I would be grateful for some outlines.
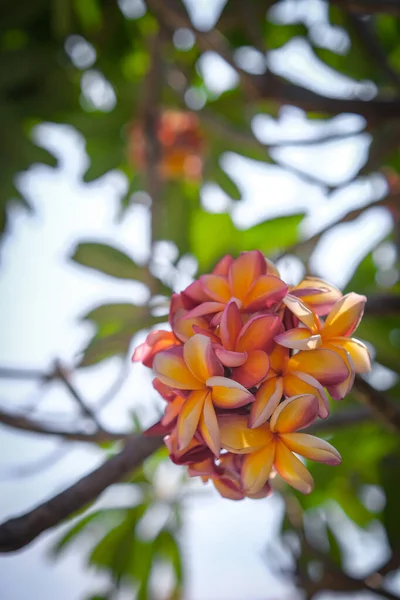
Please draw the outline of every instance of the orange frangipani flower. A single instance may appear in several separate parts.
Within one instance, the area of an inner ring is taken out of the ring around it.
[[[198,429],[202,437],[217,458],[220,452],[219,430],[214,405],[221,408],[230,409],[243,406],[254,400],[253,394],[240,384],[224,376],[224,370],[213,349],[211,341],[208,337],[200,334],[194,334],[183,346],[170,349],[157,354],[152,365],[157,377],[161,382],[174,389],[187,390],[189,394],[180,411],[177,423],[178,448],[183,449],[189,444]]]
[[[333,385],[346,379],[349,374],[349,369],[342,358],[330,350],[322,349],[311,351],[304,357],[304,353],[291,356],[287,348],[277,345],[270,355],[270,363],[271,367],[266,379],[260,386],[255,395],[255,401],[251,407],[249,423],[251,427],[257,427],[267,420],[281,401],[282,395],[289,396],[301,394],[311,394],[317,398],[320,418],[326,418],[329,413],[329,403],[323,385]]]
[[[280,345],[296,350],[306,350],[318,348],[328,349],[340,355],[347,365],[349,370],[348,378],[340,382],[325,383],[332,397],[336,399],[341,399],[348,393],[352,386],[355,373],[367,373],[371,367],[369,354],[367,348],[360,340],[349,337],[356,329],[362,317],[366,300],[365,296],[353,293],[349,293],[336,302],[327,316],[324,323],[298,298],[288,295],[284,301],[289,310],[296,316],[303,326],[294,328],[279,334],[274,338]],[[303,352],[298,355],[297,362],[300,368],[308,362],[308,352]]]
[[[308,494],[313,486],[311,475],[293,453],[330,464],[339,464],[340,457],[334,448],[319,438],[298,432],[319,417],[326,418],[329,413],[327,389],[334,398],[342,398],[351,387],[355,372],[366,372],[370,366],[368,352],[362,343],[350,337],[361,318],[365,298],[354,293],[343,297],[340,291],[318,278],[309,278],[290,288],[282,281],[276,268],[257,251],[243,253],[235,260],[230,256],[223,257],[209,275],[203,275],[179,294],[173,294],[169,314],[170,331],[152,331],[135,352],[134,358],[153,368],[156,376],[153,385],[167,403],[162,420],[149,429],[148,434],[163,435],[173,463],[187,466],[190,474],[212,482],[221,495],[234,500],[266,497],[271,491],[269,478],[277,472],[290,484]]]
[[[340,464],[341,460],[339,453],[327,442],[309,434],[297,433],[298,430],[307,427],[318,417],[318,402],[314,395],[299,395],[287,399],[276,408],[269,423],[265,423],[256,429],[248,429],[246,416],[242,415],[224,415],[219,418],[219,422],[222,447],[231,452],[245,455],[241,472],[243,487],[247,494],[256,494],[264,487],[274,467],[285,481],[303,493],[311,493],[313,486],[313,480],[310,473],[304,465],[293,453],[299,454],[309,459],[333,465]]]
[[[188,313],[188,317],[196,317],[216,313],[220,315],[226,305],[232,300],[236,302],[240,310],[246,312],[254,312],[278,305],[286,294],[289,287],[279,278],[276,270],[267,262],[261,252],[256,250],[241,254],[236,260],[230,259],[219,263],[217,272],[209,275],[203,275],[183,292],[184,296],[198,305]]]

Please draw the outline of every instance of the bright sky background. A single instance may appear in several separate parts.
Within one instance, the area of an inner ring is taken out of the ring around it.
[[[138,262],[146,260],[149,250],[147,208],[133,205],[119,222],[117,218],[119,198],[125,188],[125,180],[115,172],[87,186],[80,181],[87,164],[83,140],[71,128],[48,125],[38,131],[41,143],[54,150],[61,160],[58,170],[37,165],[21,177],[20,184],[34,208],[32,215],[16,207],[11,210],[9,233],[2,242],[0,275],[1,297],[0,325],[2,332],[0,364],[45,369],[55,357],[70,365],[91,334],[91,325],[78,323],[77,318],[96,305],[111,301],[145,302],[148,292],[141,284],[120,281],[76,266],[66,260],[74,245],[81,240],[107,241],[128,251]],[[192,498],[186,507],[183,541],[187,573],[187,600],[250,600],[295,598],[292,588],[269,572],[266,547],[278,524],[281,509],[279,498],[235,503],[220,499],[211,489],[206,497]],[[245,228],[271,216],[306,211],[303,234],[310,235],[352,207],[362,206],[383,194],[383,184],[374,180],[356,184],[329,200],[323,187],[305,182],[275,166],[262,166],[234,155],[225,156],[222,164],[243,190],[243,201],[232,204],[211,186],[202,196],[204,207],[215,212],[230,210],[235,224]],[[59,446],[59,441],[0,428],[0,520],[24,511],[68,485],[103,461],[104,454],[77,442],[62,460],[37,476],[12,478],[8,475],[16,468],[34,463]],[[78,600],[101,589],[102,578],[85,566],[83,552],[76,547],[58,562],[49,562],[48,549],[58,534],[46,534],[22,553],[0,558],[0,575],[6,600]],[[341,286],[347,282],[358,259],[388,234],[391,218],[384,208],[367,211],[357,222],[337,227],[320,242],[312,262],[313,270]],[[368,136],[358,135],[343,142],[312,148],[288,148],[276,153],[276,158],[336,184],[348,181],[368,148]],[[129,409],[136,408],[148,424],[155,419],[160,404],[150,386],[150,378],[141,365],[130,366],[129,378],[115,400],[100,415],[107,427],[120,429],[129,424]],[[49,386],[45,394],[33,384],[0,381],[2,406],[21,410],[34,400],[39,410],[72,421],[77,409],[60,385]],[[279,128],[269,116],[259,116],[253,125],[261,141],[307,136],[316,131],[305,124],[301,110],[283,109]],[[113,382],[122,366],[117,358],[78,373],[75,382],[88,402],[95,402]],[[354,531],[351,540],[357,549],[367,546],[368,556],[362,550],[351,564],[358,571],[382,551],[384,540],[369,547],[371,536]],[[213,89],[212,78],[227,89],[232,83],[230,68],[208,56],[209,88]],[[298,61],[309,75],[310,65],[307,49],[298,45],[290,50],[295,61],[284,60],[300,73]],[[357,133],[362,125],[360,119],[345,114],[328,126]],[[297,259],[286,259],[280,265],[283,276],[298,280],[303,274]],[[193,9],[207,15],[217,3],[212,0],[192,1]],[[320,69],[314,86],[331,85],[332,75]],[[334,81],[333,91],[343,82]]]

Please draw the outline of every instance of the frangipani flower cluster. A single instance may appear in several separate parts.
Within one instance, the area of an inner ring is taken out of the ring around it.
[[[134,353],[133,361],[141,361],[155,372],[154,386],[166,402],[164,417],[148,433],[163,434],[173,462],[187,466],[190,475],[212,481],[221,495],[233,499],[265,497],[271,492],[270,480],[277,473],[289,484],[304,493],[310,493],[314,485],[311,475],[298,456],[332,465],[340,464],[340,455],[329,443],[310,434],[299,432],[313,423],[318,417],[325,418],[329,415],[328,391],[333,400],[344,398],[351,388],[356,373],[366,373],[370,368],[370,359],[364,343],[350,337],[362,318],[366,297],[353,293],[343,296],[336,288],[317,278],[307,278],[295,287],[290,287],[281,279],[277,270],[259,251],[249,251],[234,259],[228,255],[221,259],[211,274],[201,276],[182,292],[172,296],[169,317],[171,331],[152,331]]]

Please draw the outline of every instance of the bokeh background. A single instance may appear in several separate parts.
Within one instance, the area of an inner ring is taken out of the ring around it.
[[[400,3],[394,0],[325,1],[321,0],[242,1],[238,0],[5,0],[0,6],[0,167],[1,238],[0,457],[0,520],[25,512],[68,486],[119,450],[125,434],[150,426],[163,410],[145,367],[129,362],[133,349],[152,327],[166,327],[167,297],[210,268],[223,254],[258,248],[277,263],[283,278],[292,284],[313,273],[343,288],[368,295],[366,314],[356,335],[367,343],[374,361],[372,370],[345,401],[332,405],[332,415],[320,431],[343,455],[343,464],[335,469],[310,463],[316,490],[308,497],[283,489],[267,499],[235,502],[221,499],[211,486],[187,480],[182,469],[170,463],[161,449],[125,482],[110,487],[94,504],[18,553],[3,554],[0,560],[1,597],[7,600],[117,600],[132,599],[236,600],[398,598],[400,594],[400,417],[400,302],[399,298],[400,188]]]

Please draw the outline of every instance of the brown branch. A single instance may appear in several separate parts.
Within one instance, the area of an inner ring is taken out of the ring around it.
[[[362,14],[384,13],[391,14],[395,16],[400,16],[400,0],[330,0],[331,3],[339,6],[345,10],[355,13]]]
[[[162,438],[146,437],[140,434],[135,434],[129,437],[123,450],[118,454],[105,462],[99,467],[59,494],[41,504],[32,510],[20,516],[9,520],[0,525],[0,552],[11,552],[23,548],[45,531],[54,527],[97,498],[109,486],[120,481],[132,471],[141,465],[143,461],[162,445]]]
[[[391,66],[388,61],[386,53],[381,44],[372,23],[367,21],[359,16],[350,14],[348,18],[350,23],[359,39],[367,54],[377,66],[381,72],[385,74],[388,80],[398,89],[400,88],[400,75]]]
[[[373,202],[364,206],[350,211],[336,221],[329,224],[320,231],[309,238],[300,241],[294,244],[276,257],[275,256],[275,261],[289,254],[295,254],[302,250],[308,250],[310,254],[316,245],[325,234],[333,228],[341,224],[353,221],[361,215],[365,211],[375,207],[395,205],[400,202],[400,195],[396,194],[397,195],[389,195],[382,199]]]
[[[361,423],[368,422],[373,420],[373,414],[367,407],[357,407],[352,409],[342,410],[332,415],[326,419],[319,420],[306,429],[307,433],[329,433],[333,431]]]
[[[376,294],[372,296],[369,296],[365,308],[365,314],[371,315],[383,315],[387,316],[400,314],[400,295],[390,294]]]
[[[353,391],[354,396],[371,411],[372,414],[389,429],[398,434],[400,434],[400,411],[396,405],[384,393],[373,388],[369,383],[359,376],[356,376]]]
[[[59,429],[53,426],[47,425],[45,422],[34,419],[23,414],[18,414],[12,413],[0,408],[0,423],[17,430],[41,434],[48,436],[59,437],[63,438],[67,440],[92,443],[102,443],[122,440],[127,438],[129,434],[125,432],[114,433],[103,430],[103,429],[92,432],[82,432],[74,430],[67,430]]]
[[[290,83],[270,72],[260,75],[252,75],[241,70],[236,64],[226,40],[217,29],[207,32],[198,31],[192,24],[188,15],[181,4],[175,0],[147,0],[148,7],[156,14],[159,21],[171,31],[181,27],[189,28],[195,35],[199,46],[203,51],[213,51],[219,54],[238,74],[248,98],[256,101],[263,99],[275,100],[280,103],[293,105],[308,111],[320,112],[335,115],[345,112],[359,114],[371,121],[379,121],[400,118],[400,97],[378,97],[372,100],[365,101],[357,98],[330,98],[298,85]]]

